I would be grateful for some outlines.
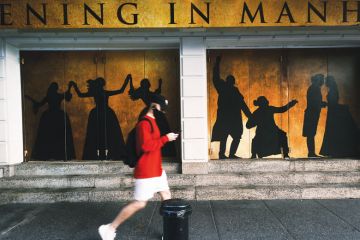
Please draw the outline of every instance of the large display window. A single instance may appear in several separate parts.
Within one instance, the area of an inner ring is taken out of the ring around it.
[[[23,102],[24,143],[27,160],[121,160],[126,156],[125,145],[127,135],[135,125],[142,110],[147,106],[150,94],[157,93],[163,95],[169,100],[169,107],[164,117],[159,115],[159,128],[164,133],[171,130],[175,131],[180,129],[180,106],[179,55],[178,50],[134,50],[130,51],[21,51],[21,71]],[[163,156],[173,159],[179,159],[179,146],[169,143],[163,150]]]
[[[348,158],[359,157],[360,95],[360,50],[356,48],[345,48],[341,49],[273,49],[251,50],[209,50],[208,55],[208,124],[210,159],[238,158],[262,158],[267,157],[274,158],[285,157],[303,158],[323,156],[337,158]]]

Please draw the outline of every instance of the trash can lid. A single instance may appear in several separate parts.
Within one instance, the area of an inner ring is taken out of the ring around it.
[[[168,217],[176,217],[180,218],[185,217],[191,214],[192,213],[192,209],[191,204],[181,199],[170,199],[162,202],[160,209],[160,215]]]

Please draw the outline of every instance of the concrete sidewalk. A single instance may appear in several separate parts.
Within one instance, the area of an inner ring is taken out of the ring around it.
[[[193,209],[193,213],[191,217],[190,239],[195,240],[199,239],[210,240],[250,239],[279,240],[285,239],[298,240],[305,240],[320,239],[333,240],[337,239],[346,240],[360,239],[360,200],[275,200],[273,201],[211,201],[191,202]],[[53,204],[13,204],[0,206],[0,239],[15,240],[60,240],[64,239],[71,240],[96,240],[100,239],[97,232],[97,227],[112,220],[125,203],[57,203]],[[159,202],[150,202],[146,209],[136,215],[118,229],[118,235],[116,239],[160,239],[162,231],[162,219],[159,214]]]

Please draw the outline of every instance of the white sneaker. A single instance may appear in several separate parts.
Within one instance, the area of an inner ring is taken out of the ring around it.
[[[101,225],[98,229],[98,231],[102,239],[103,240],[114,240],[116,236],[116,233],[110,225],[111,224],[106,224],[108,225]]]

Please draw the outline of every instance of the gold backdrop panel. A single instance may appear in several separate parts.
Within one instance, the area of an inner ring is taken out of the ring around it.
[[[160,78],[162,82],[161,94],[169,100],[169,107],[166,114],[170,127],[173,131],[180,129],[180,100],[178,64],[178,50],[161,50],[159,51],[122,51],[116,52],[112,51],[106,52],[105,77],[107,81],[106,89],[119,89],[128,74],[132,75],[134,88],[140,87],[140,81],[147,77],[151,85],[150,91],[155,91],[158,87]],[[118,117],[125,139],[128,134],[135,125],[134,120],[138,118],[141,111],[145,106],[144,102],[140,99],[135,101],[131,100],[128,94],[129,88],[129,84],[123,94],[113,96],[109,100],[109,104],[113,109]]]
[[[282,98],[281,91],[281,81],[280,66],[281,52],[277,50],[263,50],[261,51],[253,50],[249,56],[249,88],[250,100],[249,106],[252,113],[259,107],[254,106],[254,101],[260,96],[265,96],[268,100],[270,106],[280,107],[284,104],[281,99]],[[281,128],[284,124],[282,120],[284,116],[288,112],[282,113],[274,114],[275,124]],[[250,138],[249,147],[251,152],[251,143],[253,138],[255,137],[256,127],[250,129]],[[273,155],[270,157],[274,158],[281,157],[281,155]]]
[[[144,51],[108,51],[103,53],[106,58],[105,73],[106,84],[105,89],[110,90],[115,90],[120,89],[124,82],[127,75],[131,74],[134,82],[135,80],[136,82],[135,86],[138,86],[138,79],[142,79],[144,75]],[[144,106],[141,100],[135,102],[131,100],[128,93],[129,89],[129,84],[123,94],[115,95],[109,98],[109,105],[115,112],[118,118],[123,135],[125,139],[128,134],[134,126],[141,110]]]
[[[264,96],[269,99],[270,105],[279,106],[283,104],[281,100],[282,92],[281,93],[280,66],[280,58],[281,53],[277,50],[264,50],[260,51],[254,50],[211,50],[209,54],[210,63],[208,65],[208,85],[209,97],[208,101],[209,111],[209,138],[211,138],[211,132],[216,120],[217,106],[217,101],[218,95],[212,82],[213,68],[216,56],[221,56],[220,73],[222,78],[225,79],[227,75],[231,74],[235,76],[236,81],[235,85],[244,97],[245,101],[252,113],[258,108],[252,102],[260,96]],[[255,135],[256,128],[248,129],[246,127],[247,118],[243,112],[243,134],[236,155],[248,159],[251,155],[251,144],[252,140]],[[212,142],[210,145],[210,159],[217,159],[219,150],[219,142]],[[275,114],[275,118],[276,124],[280,127],[284,125],[287,127],[282,115],[286,115],[287,113],[282,114]],[[229,135],[227,142],[227,146],[226,155],[228,155],[232,139]],[[280,156],[271,156],[275,158]]]
[[[208,67],[207,66],[208,74],[208,111],[209,139],[211,139],[212,130],[215,123],[216,122],[217,110],[218,93],[217,93],[213,83],[213,69],[215,62],[217,56],[221,56],[220,71],[220,75],[221,79],[225,79],[230,74],[234,76],[235,80],[235,85],[243,96],[246,104],[250,107],[249,94],[249,62],[252,51],[224,50],[213,50],[209,52]],[[242,113],[243,117],[243,129],[244,129],[239,146],[235,155],[245,158],[250,158],[250,133],[245,126],[247,120],[246,116]],[[212,142],[210,145],[210,159],[217,159],[220,145],[219,142]],[[230,135],[227,140],[227,148],[225,154],[228,155],[232,139]]]
[[[51,83],[56,82],[59,88],[57,92],[65,92],[67,88],[65,84],[64,71],[64,52],[21,52],[22,65],[21,66],[21,74],[23,93],[24,128],[24,147],[27,154],[27,159],[31,158],[33,151],[32,151],[35,144],[36,137],[38,133],[40,120],[44,113],[48,110],[48,106],[46,103],[40,107],[38,112],[34,115],[33,108],[33,104],[29,97],[33,99],[37,102],[41,102],[46,96]],[[61,104],[64,111],[65,100]]]
[[[179,54],[178,50],[169,50],[149,51],[151,50],[145,52],[145,65],[144,67],[145,77],[148,78],[151,84],[152,90],[155,90],[158,86],[159,79],[163,79],[162,80],[161,94],[166,97],[169,101],[169,106],[166,115],[168,119],[170,127],[173,131],[180,131],[180,84],[179,75],[180,77],[179,68]]]
[[[306,138],[302,136],[304,114],[307,104],[307,90],[311,84],[311,77],[316,74],[320,74],[327,75],[327,67],[326,50],[317,49],[307,50],[302,49],[300,50],[289,50],[287,53],[289,93],[289,100],[294,99],[299,100],[298,104],[289,111],[289,125],[288,138],[291,157],[307,157],[308,152],[307,151]],[[321,111],[320,117],[315,138],[315,152],[319,154],[324,134],[327,109],[323,108]],[[323,85],[322,90],[323,101],[326,101],[326,89]]]
[[[94,79],[98,76],[103,76],[99,72],[99,52],[89,51],[70,51],[65,53],[65,60],[66,64],[65,68],[66,84],[70,81],[75,81],[77,84],[81,92],[87,92],[87,80]],[[82,159],[84,146],[85,142],[88,118],[90,112],[95,106],[94,98],[79,98],[73,88],[72,88],[71,92],[73,96],[71,102],[68,103],[66,110],[69,116],[72,126],[75,149],[76,153],[76,159]]]

